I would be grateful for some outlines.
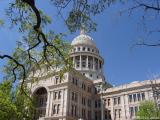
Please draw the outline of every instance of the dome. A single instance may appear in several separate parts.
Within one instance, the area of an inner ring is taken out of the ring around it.
[[[94,43],[92,38],[89,36],[85,34],[80,34],[80,35],[73,39],[72,43],[70,44],[74,46],[75,45],[85,45],[89,46],[96,47],[95,43]]]

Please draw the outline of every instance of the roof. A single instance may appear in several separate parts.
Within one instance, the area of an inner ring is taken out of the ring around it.
[[[96,45],[91,37],[85,34],[80,34],[80,35],[73,39],[72,43],[71,44],[72,46],[79,45],[85,45],[89,46],[96,47]]]

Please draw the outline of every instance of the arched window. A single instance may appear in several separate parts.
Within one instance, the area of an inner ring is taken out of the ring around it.
[[[39,88],[33,95],[35,98],[35,102],[36,100],[35,105],[36,109],[34,119],[36,120],[40,117],[44,117],[46,112],[47,98],[47,90],[43,87]]]

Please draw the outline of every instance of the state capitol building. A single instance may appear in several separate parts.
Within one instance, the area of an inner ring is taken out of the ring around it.
[[[160,104],[160,100],[159,96],[154,95],[154,89],[156,89],[156,85],[160,85],[160,80],[135,81],[131,83],[118,86],[114,87],[106,81],[103,72],[103,66],[104,62],[103,58],[100,54],[98,49],[92,38],[84,33],[84,31],[81,31],[80,35],[73,39],[71,44],[73,48],[70,54],[70,56],[73,62],[73,70],[64,74],[63,79],[60,79],[57,75],[47,74],[39,79],[39,81],[35,83],[28,81],[28,86],[31,90],[32,94],[36,96],[36,107],[35,120],[134,120],[136,111],[138,111],[140,102],[146,100],[155,100],[159,106]]]

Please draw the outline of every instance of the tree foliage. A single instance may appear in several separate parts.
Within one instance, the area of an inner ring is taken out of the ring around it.
[[[26,95],[21,92],[19,87],[15,88],[13,87],[13,83],[11,81],[7,80],[8,81],[3,81],[0,85],[0,120],[23,120],[23,119],[27,120],[31,120],[34,112],[33,101],[34,100],[30,100],[32,99],[26,96]],[[25,87],[25,92],[27,93],[29,92]]]
[[[158,107],[156,106],[155,102],[151,101],[145,101],[141,103],[139,109],[140,110],[136,113],[137,119],[138,120],[139,119],[143,119],[147,120],[156,119],[160,118],[160,111]]]

